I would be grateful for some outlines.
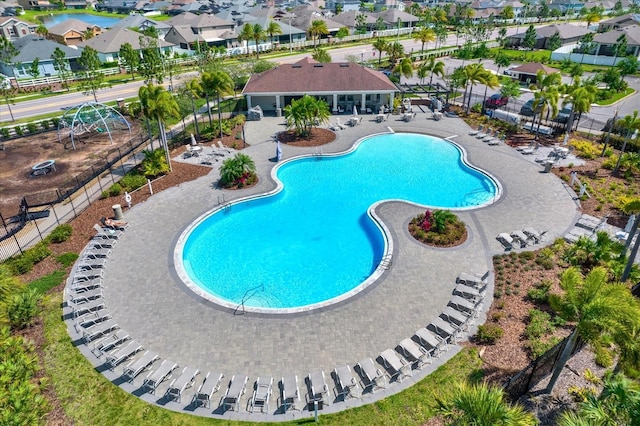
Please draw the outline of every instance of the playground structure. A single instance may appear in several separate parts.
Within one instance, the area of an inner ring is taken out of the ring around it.
[[[118,130],[126,130],[131,134],[131,126],[121,113],[114,108],[104,104],[95,102],[87,102],[67,109],[61,118],[58,125],[58,139],[60,143],[68,136],[70,137],[72,148],[76,150],[75,137],[94,132],[100,134],[106,133],[109,137],[110,143],[113,145],[112,132]]]

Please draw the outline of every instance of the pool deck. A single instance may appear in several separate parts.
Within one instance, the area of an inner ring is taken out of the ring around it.
[[[390,231],[394,244],[392,265],[375,285],[344,303],[308,313],[291,316],[235,315],[197,298],[180,282],[173,267],[173,250],[179,235],[194,220],[220,202],[272,190],[276,186],[270,177],[275,151],[274,134],[285,129],[282,118],[269,118],[247,123],[245,133],[249,147],[242,151],[255,161],[259,178],[258,186],[240,191],[226,191],[215,188],[220,162],[215,163],[209,175],[159,193],[126,211],[124,216],[130,225],[111,254],[104,275],[104,300],[113,319],[145,348],[179,364],[181,369],[186,366],[198,368],[202,373],[179,403],[166,401],[162,396],[170,381],[162,383],[154,396],[139,391],[145,372],[131,384],[118,381],[126,362],[111,372],[102,366],[104,359],[91,355],[89,346],[78,344],[79,348],[106,377],[127,391],[172,410],[198,415],[237,420],[282,421],[313,416],[308,410],[281,413],[278,383],[282,375],[297,374],[303,405],[306,393],[305,378],[310,372],[324,370],[333,400],[335,386],[330,373],[341,364],[353,365],[367,357],[375,359],[385,349],[392,348],[437,317],[447,304],[458,273],[484,273],[491,267],[493,255],[505,252],[495,236],[528,227],[547,232],[544,244],[563,236],[580,215],[573,193],[561,180],[515,150],[505,145],[490,146],[467,134],[470,128],[459,118],[430,119],[431,114],[418,113],[412,122],[399,121],[399,116],[390,116],[388,121],[376,123],[373,115],[364,115],[361,124],[337,132],[337,140],[320,148],[323,153],[347,151],[360,137],[390,131],[423,133],[451,139],[465,149],[468,162],[489,173],[502,184],[503,196],[490,206],[456,213],[468,226],[469,240],[457,248],[433,249],[415,242],[407,232],[408,221],[425,209],[397,201],[382,204],[375,210]],[[400,391],[420,380],[460,350],[457,345],[422,370],[415,370],[412,377],[374,393],[325,406],[321,412],[333,412],[368,403]],[[213,397],[210,409],[195,408],[188,403],[208,371],[221,371],[225,375],[220,389]],[[273,376],[274,386],[268,414],[251,414],[246,411],[257,376]],[[241,400],[239,412],[224,411],[217,405],[234,373],[249,376],[246,393]],[[318,148],[300,148],[282,145],[282,158],[317,152]],[[493,289],[491,276],[484,309],[490,305]],[[69,319],[69,331],[75,341],[78,337]],[[483,313],[476,323],[485,322]]]

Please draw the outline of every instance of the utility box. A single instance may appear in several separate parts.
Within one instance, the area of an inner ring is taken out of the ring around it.
[[[550,173],[552,169],[553,165],[553,162],[551,161],[546,161],[544,165],[544,173]]]

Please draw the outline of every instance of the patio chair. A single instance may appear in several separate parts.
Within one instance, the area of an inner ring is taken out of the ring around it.
[[[146,351],[139,359],[131,361],[124,369],[122,374],[122,378],[126,380],[131,384],[137,376],[142,372],[151,366],[159,357],[157,354],[151,351]]]
[[[81,270],[81,271],[98,269],[106,267],[107,259],[103,258],[99,258],[97,259],[84,259],[79,262],[77,266],[77,270]]]
[[[488,271],[482,275],[478,274],[461,273],[456,279],[456,283],[458,283],[477,288],[482,288],[486,286],[490,271]]]
[[[230,381],[227,389],[224,396],[222,398],[221,404],[224,411],[226,411],[228,407],[235,411],[239,411],[239,404],[240,398],[245,392],[246,388],[246,384],[248,380],[248,376],[240,375],[233,375]]]
[[[118,325],[113,319],[108,319],[105,321],[99,322],[86,329],[82,331],[83,339],[85,344],[90,342],[120,327]]]
[[[462,338],[462,329],[454,324],[450,323],[443,319],[437,316],[426,328],[433,331],[437,334],[444,339],[448,340],[449,343],[454,344]]]
[[[457,310],[477,317],[482,307],[482,300],[476,301],[471,300],[460,296],[455,295],[451,297],[451,298],[448,304],[450,306]]]
[[[547,231],[540,233],[533,228],[531,227],[527,227],[522,230],[522,231],[527,237],[530,240],[535,244],[537,244],[541,242],[543,236],[546,232]]]
[[[97,287],[95,288],[89,289],[85,291],[78,292],[72,291],[70,294],[68,302],[74,305],[80,305],[84,303],[88,303],[93,300],[103,298],[103,292],[102,287]]]
[[[491,130],[492,129],[487,127],[484,131],[481,131],[476,134],[476,138],[481,140],[488,136],[489,133],[490,135]]]
[[[272,392],[273,378],[271,377],[258,377],[254,385],[254,390],[250,405],[251,407],[250,411],[253,412],[256,407],[260,407],[260,411],[264,413],[269,413],[269,400]]]
[[[358,389],[358,385],[356,380],[353,375],[351,369],[348,365],[342,365],[334,368],[334,378],[340,390],[336,389],[336,396],[342,396],[344,401],[347,397],[354,397],[356,396],[354,391]]]
[[[112,334],[101,339],[96,341],[93,345],[91,351],[96,357],[100,357],[103,354],[111,350],[115,349],[119,347],[126,341],[130,339],[129,335],[126,331],[122,330],[118,330]]]
[[[432,362],[431,356],[427,350],[423,347],[419,345],[409,338],[404,338],[398,345],[396,349],[400,353],[408,360],[412,362],[413,366],[417,369],[422,369],[424,365]]]
[[[72,281],[71,286],[71,291],[78,294],[84,292],[97,288],[102,286],[102,278],[96,278],[91,280],[81,281]]]
[[[95,237],[105,239],[117,239],[122,235],[122,231],[116,230],[110,229],[112,228],[106,229],[102,227],[98,224],[96,223],[93,227],[96,232],[96,233]]]
[[[451,323],[455,324],[459,327],[464,331],[469,331],[470,325],[474,323],[474,318],[473,314],[468,313],[466,314],[449,306],[447,306],[440,315],[440,317]]]
[[[435,334],[426,328],[421,328],[415,332],[414,336],[417,340],[419,344],[425,348],[429,353],[432,358],[438,358],[444,352],[448,349],[448,344],[447,340],[440,337],[439,335]]]
[[[82,281],[86,281],[103,278],[104,274],[104,270],[100,268],[101,269],[94,269],[82,270],[76,269],[73,274],[73,281],[75,282]]]
[[[96,236],[94,236],[90,242],[89,244],[90,244],[89,248],[102,249],[111,249],[117,244],[118,240],[116,239],[107,239]]]
[[[336,118],[336,125],[342,129],[342,130],[347,129],[347,126],[341,123],[340,119],[338,118]]]
[[[371,392],[374,392],[376,388],[386,388],[385,374],[381,370],[375,366],[374,361],[370,358],[365,358],[356,364],[356,368],[358,373],[364,381],[367,381],[363,385],[363,390],[370,389]]]
[[[474,301],[482,300],[486,293],[486,289],[478,289],[462,284],[456,284],[453,291],[453,295],[458,295],[467,299],[471,299]]]
[[[506,139],[506,136],[502,136],[498,138],[493,138],[487,141],[487,145],[492,146],[496,146],[502,144],[503,144]]]
[[[309,373],[306,379],[307,385],[309,392],[309,402],[320,401],[328,404],[329,389],[326,381],[324,371],[319,371],[317,372]]]
[[[484,129],[484,125],[480,124],[482,125],[478,125],[477,129],[469,131],[468,134],[472,136],[475,136],[479,133]]]
[[[397,355],[396,352],[391,349],[387,349],[380,353],[380,358],[384,367],[389,373],[390,377],[390,381],[394,380],[394,379],[400,382],[406,377],[412,376],[411,369],[411,364],[407,363],[407,361]]]
[[[281,400],[284,412],[289,408],[296,410],[299,409],[298,405],[301,401],[298,384],[298,380],[297,375],[290,375],[286,376],[283,376],[280,383],[281,389]]]
[[[105,321],[111,318],[110,314],[105,308],[104,310],[94,311],[84,314],[77,318],[75,324],[75,328],[78,333],[84,332],[84,330],[88,328],[97,323]]]
[[[212,373],[208,372],[203,382],[198,389],[194,398],[196,405],[201,405],[207,408],[210,408],[211,398],[214,393],[219,390],[221,381],[223,377],[223,373]]]
[[[510,235],[513,239],[515,243],[520,247],[518,248],[523,248],[527,246],[528,244],[528,237],[520,230],[514,230],[516,231],[512,231]]]
[[[76,319],[84,315],[98,311],[106,308],[103,298],[99,298],[88,301],[81,301],[77,302],[72,298],[67,301],[67,306],[72,309],[73,317]]]
[[[84,250],[83,257],[85,259],[89,259],[108,258],[110,255],[112,251],[108,248],[104,248],[88,247],[88,248]]]
[[[505,233],[500,233],[496,238],[503,246],[505,250],[505,251],[509,251],[513,249],[513,239],[509,234]]]
[[[194,385],[195,377],[200,374],[199,370],[191,367],[185,367],[182,371],[179,377],[173,379],[168,388],[165,394],[167,397],[178,402],[181,402],[181,398],[184,391]]]
[[[151,372],[146,377],[143,382],[143,389],[149,393],[154,394],[158,386],[165,380],[171,377],[172,372],[179,366],[175,363],[168,360],[164,360],[158,368]]]
[[[113,353],[106,356],[105,360],[105,364],[111,371],[118,365],[134,355],[134,354],[143,349],[142,345],[135,340],[131,340],[127,345],[120,348]]]

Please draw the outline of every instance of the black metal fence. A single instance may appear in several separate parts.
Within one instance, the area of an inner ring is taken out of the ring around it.
[[[18,205],[5,211],[15,211],[15,215],[8,217],[0,214],[0,261],[21,253],[46,237],[56,226],[68,222],[76,217],[113,184],[117,182],[128,170],[136,166],[140,159],[135,156],[146,149],[148,144],[148,137],[142,134],[131,139],[121,146],[109,151],[105,157],[97,160],[89,169],[65,182],[56,189],[32,194],[25,194]]]
[[[553,371],[554,368],[559,359],[563,349],[569,337],[567,337],[535,360],[522,370],[513,376],[503,385],[503,389],[511,401],[515,401],[525,394]],[[584,342],[579,339],[571,355],[575,354],[584,346]]]

